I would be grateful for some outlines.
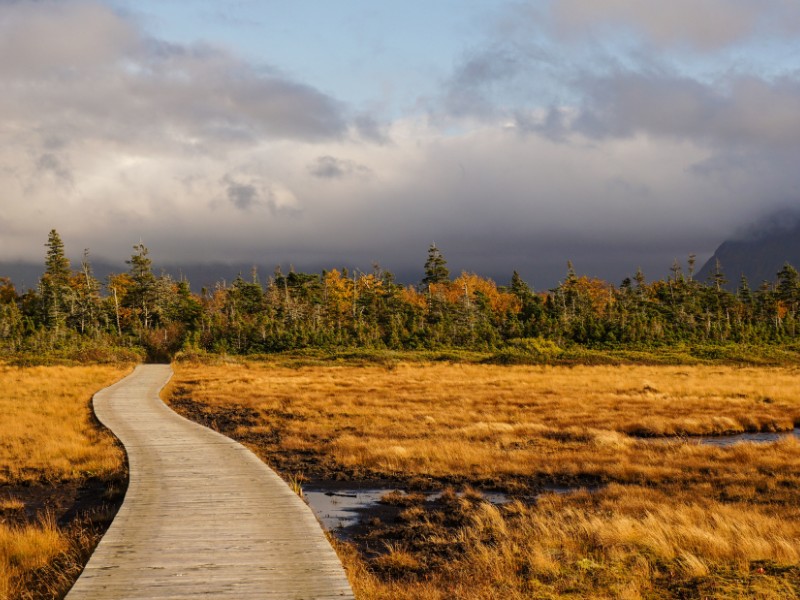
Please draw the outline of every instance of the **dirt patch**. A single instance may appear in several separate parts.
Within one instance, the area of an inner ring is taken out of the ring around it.
[[[0,522],[8,526],[20,526],[36,522],[43,513],[52,514],[60,527],[66,528],[77,522],[95,521],[102,522],[107,514],[115,515],[124,497],[126,482],[122,479],[107,481],[95,478],[82,481],[69,481],[57,483],[36,483],[27,485],[7,486],[0,486]],[[103,518],[95,519],[100,514]]]

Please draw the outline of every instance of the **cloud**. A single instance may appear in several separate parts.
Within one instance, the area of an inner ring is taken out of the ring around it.
[[[269,182],[257,177],[245,177],[237,175],[226,174],[221,181],[228,202],[239,211],[246,212],[251,212],[261,208],[266,208],[274,215],[282,213],[295,213],[300,210],[297,198],[292,191],[282,184],[277,182]],[[212,202],[210,206],[214,209],[218,207],[220,203]]]
[[[580,35],[616,26],[626,26],[642,33],[647,39],[660,46],[687,44],[700,50],[710,50],[730,45],[759,33],[790,36],[800,32],[800,5],[793,0],[671,0],[667,2],[660,0],[556,0],[552,6],[552,13],[555,21],[563,32]]]
[[[226,186],[227,197],[232,204],[240,210],[246,211],[261,203],[259,190],[252,184],[237,183],[229,178],[222,180]]]
[[[524,63],[524,57],[515,49],[504,48],[501,44],[466,55],[462,62],[458,64],[446,88],[445,105],[449,113],[455,116],[474,115],[489,115],[494,112],[495,100],[492,96],[493,88],[497,83],[506,84],[518,74]]]
[[[64,184],[70,186],[74,183],[72,173],[69,168],[62,163],[62,159],[55,154],[47,152],[40,156],[36,162],[37,171],[42,176],[50,176],[54,177]]]
[[[595,27],[604,20],[637,22],[636,15],[652,2],[602,1],[589,3],[566,0],[550,4],[550,13],[529,3],[514,6],[509,15],[516,17],[465,53],[445,82],[440,96],[432,101],[431,115],[440,122],[470,120],[488,123],[502,120],[520,134],[541,136],[564,143],[575,133],[603,142],[608,139],[642,136],[687,140],[714,149],[716,168],[735,165],[737,156],[759,153],[774,159],[800,149],[800,72],[781,63],[767,67],[724,59],[712,52],[706,56],[705,72],[687,68],[680,55],[646,44],[616,44],[599,30],[580,38],[561,39],[546,24],[568,18],[585,19],[587,27]],[[758,12],[758,23],[776,23],[783,14],[783,28],[793,28],[794,13],[800,20],[800,4],[774,0],[765,7],[749,0],[726,1],[733,13],[747,16],[735,19],[749,23],[749,17]],[[724,28],[725,16],[715,19],[705,13],[709,6],[722,7],[714,0],[698,4],[700,14],[690,13],[688,3],[676,21],[690,28],[698,21],[708,30],[710,20]],[[665,10],[681,9],[681,3],[655,3]],[[740,38],[731,33],[731,43]]]
[[[340,179],[353,176],[360,177],[369,177],[372,173],[368,167],[357,163],[351,160],[339,159],[332,156],[321,156],[308,166],[309,173],[318,178],[327,179]]]
[[[487,45],[474,48],[462,55],[444,84],[440,100],[441,108],[436,107],[431,111],[441,117],[442,112],[454,118],[475,117],[493,119],[515,103],[528,104],[539,97],[540,88],[547,85],[543,80],[550,79],[550,73],[562,67],[560,59],[539,44],[528,41],[519,43],[512,39],[491,41]]]
[[[513,36],[472,40],[441,83],[439,94],[420,99],[404,115],[380,119],[354,110],[307,83],[290,78],[276,67],[248,63],[225,49],[207,43],[177,44],[151,37],[137,22],[96,1],[0,3],[0,186],[3,217],[0,256],[40,260],[47,231],[55,226],[73,252],[90,246],[93,256],[121,260],[141,236],[160,262],[257,261],[262,268],[292,261],[298,269],[337,266],[368,268],[375,259],[407,281],[419,281],[428,244],[433,240],[443,249],[453,271],[473,269],[504,282],[516,268],[539,289],[557,282],[571,258],[579,270],[619,280],[642,266],[649,276],[659,276],[676,256],[709,254],[726,235],[748,220],[797,199],[800,183],[795,158],[800,150],[800,84],[793,73],[771,76],[732,69],[701,78],[681,68],[645,42],[622,56],[587,38],[563,43],[547,17],[531,30],[518,18]],[[646,31],[645,18],[622,2],[609,14]],[[597,25],[571,15],[558,17],[574,32]],[[685,39],[662,24],[664,44]],[[751,34],[727,24],[727,40]],[[579,11],[579,4],[564,2],[560,10]]]
[[[344,135],[347,125],[343,105],[316,89],[288,78],[273,69],[252,66],[222,49],[205,44],[177,45],[153,39],[140,30],[137,24],[97,2],[47,1],[0,5],[0,108],[6,118],[69,142],[83,138],[95,138],[150,149],[168,145],[194,148],[199,151],[218,146],[250,144],[264,138],[319,140]]]
[[[389,142],[384,126],[376,119],[371,115],[362,113],[353,119],[356,131],[361,138],[367,141],[382,144]]]
[[[645,132],[658,136],[691,138],[723,146],[767,146],[785,148],[797,146],[800,133],[800,79],[786,78],[770,81],[754,76],[735,76],[709,84],[669,73],[654,74],[630,72],[619,72],[606,77],[587,79],[583,84],[584,101],[582,113],[575,126],[588,133],[599,136],[611,135],[622,136]]]

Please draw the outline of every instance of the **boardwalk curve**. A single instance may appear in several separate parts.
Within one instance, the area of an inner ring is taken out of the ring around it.
[[[248,449],[228,438],[177,415],[160,400],[158,394],[173,373],[168,365],[141,365],[127,378],[95,395],[94,408],[99,419],[117,435],[127,450],[131,479],[122,507],[66,600],[94,600],[219,598],[293,600],[354,598],[342,566],[310,508],[269,468]]]

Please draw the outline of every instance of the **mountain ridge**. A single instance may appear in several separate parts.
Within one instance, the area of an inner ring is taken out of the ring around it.
[[[718,260],[728,280],[727,288],[736,288],[744,275],[753,288],[765,281],[771,283],[775,282],[777,274],[787,262],[796,267],[800,267],[800,213],[785,211],[771,215],[767,219],[754,223],[722,242],[697,274],[697,280],[706,281],[713,275]]]

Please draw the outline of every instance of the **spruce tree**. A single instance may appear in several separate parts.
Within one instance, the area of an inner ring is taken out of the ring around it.
[[[718,258],[717,260],[716,258],[714,271],[709,279],[714,286],[717,292],[720,292],[724,286],[728,281],[724,274],[721,263]]]
[[[432,284],[437,284],[449,281],[449,271],[447,267],[447,262],[443,255],[434,243],[429,246],[427,259],[424,268],[425,276],[422,281],[422,285],[427,289]]]
[[[139,313],[143,327],[147,330],[153,323],[157,292],[156,279],[152,271],[152,260],[148,257],[149,251],[144,244],[141,242],[133,247],[134,253],[126,263],[130,265],[129,273],[133,283],[126,297],[126,303]]]
[[[752,292],[747,278],[743,273],[740,279],[740,284],[737,290],[737,299],[744,305],[748,306],[752,303],[753,297]]]
[[[800,299],[800,275],[796,269],[787,262],[777,275],[778,279],[776,290],[778,299],[783,302],[785,306],[792,314],[796,313]]]
[[[76,310],[73,316],[74,326],[84,333],[90,328],[98,328],[97,318],[100,302],[100,284],[94,276],[89,258],[89,250],[85,248],[81,265],[81,272],[75,275],[73,279],[76,299]]]
[[[529,286],[520,276],[515,269],[512,274],[509,290],[520,299],[524,301],[527,298],[533,293]]]
[[[66,257],[64,251],[64,245],[57,231],[53,228],[49,233],[46,245],[47,251],[45,265],[45,272],[40,281],[40,292],[42,304],[43,321],[50,327],[56,330],[65,322],[71,290],[69,283],[71,274],[69,261]]]
[[[45,274],[49,275],[54,281],[66,284],[70,276],[70,262],[66,257],[64,251],[64,245],[57,231],[53,228],[49,233],[47,242],[44,246],[48,249],[45,263],[46,267]]]

